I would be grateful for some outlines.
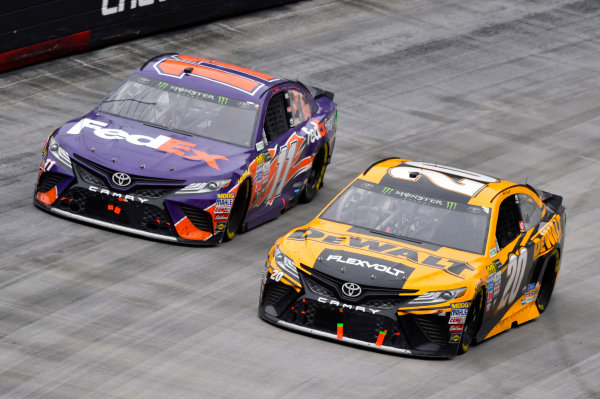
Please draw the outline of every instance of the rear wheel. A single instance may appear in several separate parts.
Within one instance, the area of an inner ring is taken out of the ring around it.
[[[248,180],[245,180],[239,187],[233,203],[224,233],[223,241],[230,241],[234,238],[238,231],[240,231],[243,223],[249,194],[249,189],[250,185]]]
[[[540,314],[544,312],[547,308],[551,298],[558,273],[559,269],[559,253],[556,249],[552,254],[549,260],[544,273],[541,280],[540,290],[537,298],[536,303],[538,310]]]
[[[483,291],[478,291],[473,300],[468,310],[459,347],[458,354],[462,354],[466,352],[475,341],[475,335],[481,325],[481,323],[483,316]]]
[[[306,203],[310,202],[316,196],[317,192],[322,186],[323,179],[327,163],[328,151],[328,145],[325,143],[314,158],[307,184],[301,194],[300,199],[301,202]]]

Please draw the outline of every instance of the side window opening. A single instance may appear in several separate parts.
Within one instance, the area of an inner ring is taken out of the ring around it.
[[[290,115],[290,126],[297,126],[303,123],[309,119],[312,115],[312,111],[309,103],[303,93],[297,90],[288,90],[286,97],[288,100],[289,105],[287,110]]]
[[[281,135],[286,132],[289,128],[288,120],[286,110],[286,101],[284,92],[280,92],[272,96],[269,102],[265,119],[264,128],[267,139],[270,142],[276,139]]]
[[[520,229],[519,222],[521,221],[521,217],[517,200],[515,195],[506,198],[501,204],[499,210],[496,234],[496,239],[500,249],[502,249],[516,238],[520,233]]]
[[[519,204],[525,227],[526,231],[533,227],[537,225],[541,221],[542,213],[542,209],[538,205],[533,198],[526,194],[518,194]]]

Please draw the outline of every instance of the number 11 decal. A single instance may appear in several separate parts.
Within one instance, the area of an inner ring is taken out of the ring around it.
[[[291,168],[296,151],[298,142],[294,141],[288,145],[290,146],[281,146],[276,162],[277,164],[277,169],[272,188],[268,196],[270,204],[275,198],[281,194]]]
[[[505,305],[513,303],[519,292],[526,269],[528,252],[526,248],[522,248],[518,256],[514,254],[510,255],[507,270],[507,283],[498,307],[500,309],[504,307]]]

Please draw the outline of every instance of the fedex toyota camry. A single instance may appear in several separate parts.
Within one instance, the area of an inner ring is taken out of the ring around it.
[[[528,185],[518,184],[473,172],[421,162],[392,158],[374,164],[348,186],[310,223],[294,230],[278,240],[268,255],[261,287],[259,314],[261,318],[282,327],[331,339],[400,354],[436,357],[448,357],[466,352],[472,343],[484,340],[510,328],[538,317],[548,306],[558,274],[565,233],[565,209],[562,204],[562,197],[538,190]]]
[[[34,196],[35,205],[57,215],[125,232],[162,240],[194,244],[213,244],[232,239],[236,233],[256,226],[274,218],[300,201],[309,202],[322,185],[326,166],[330,160],[335,141],[337,113],[332,93],[223,62],[176,54],[166,54],[149,60],[116,88],[89,114],[69,122],[52,132],[45,144]]]

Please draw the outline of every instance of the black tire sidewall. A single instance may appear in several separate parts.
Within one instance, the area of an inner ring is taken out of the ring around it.
[[[536,302],[536,306],[540,314],[544,312],[548,308],[554,288],[558,273],[560,257],[559,253],[556,249],[550,256],[543,275],[541,279],[540,288]]]
[[[476,342],[475,337],[477,332],[480,327],[482,318],[483,302],[484,294],[483,290],[479,290],[474,296],[468,311],[458,351],[459,355],[465,353]],[[468,340],[468,343],[464,342]]]
[[[313,200],[316,195],[320,187],[318,186],[322,185],[322,179],[324,178],[325,170],[327,165],[326,154],[327,149],[324,147],[328,144],[324,144],[318,152],[314,160],[310,170],[309,180],[306,185],[300,196],[300,202],[307,203]]]
[[[246,180],[241,183],[234,200],[232,207],[231,212],[228,219],[227,225],[224,231],[223,241],[229,241],[233,239],[240,229],[243,224],[245,209],[249,191],[249,182],[250,181]],[[231,222],[235,220],[235,224],[231,230]],[[235,219],[239,218],[239,220]]]

